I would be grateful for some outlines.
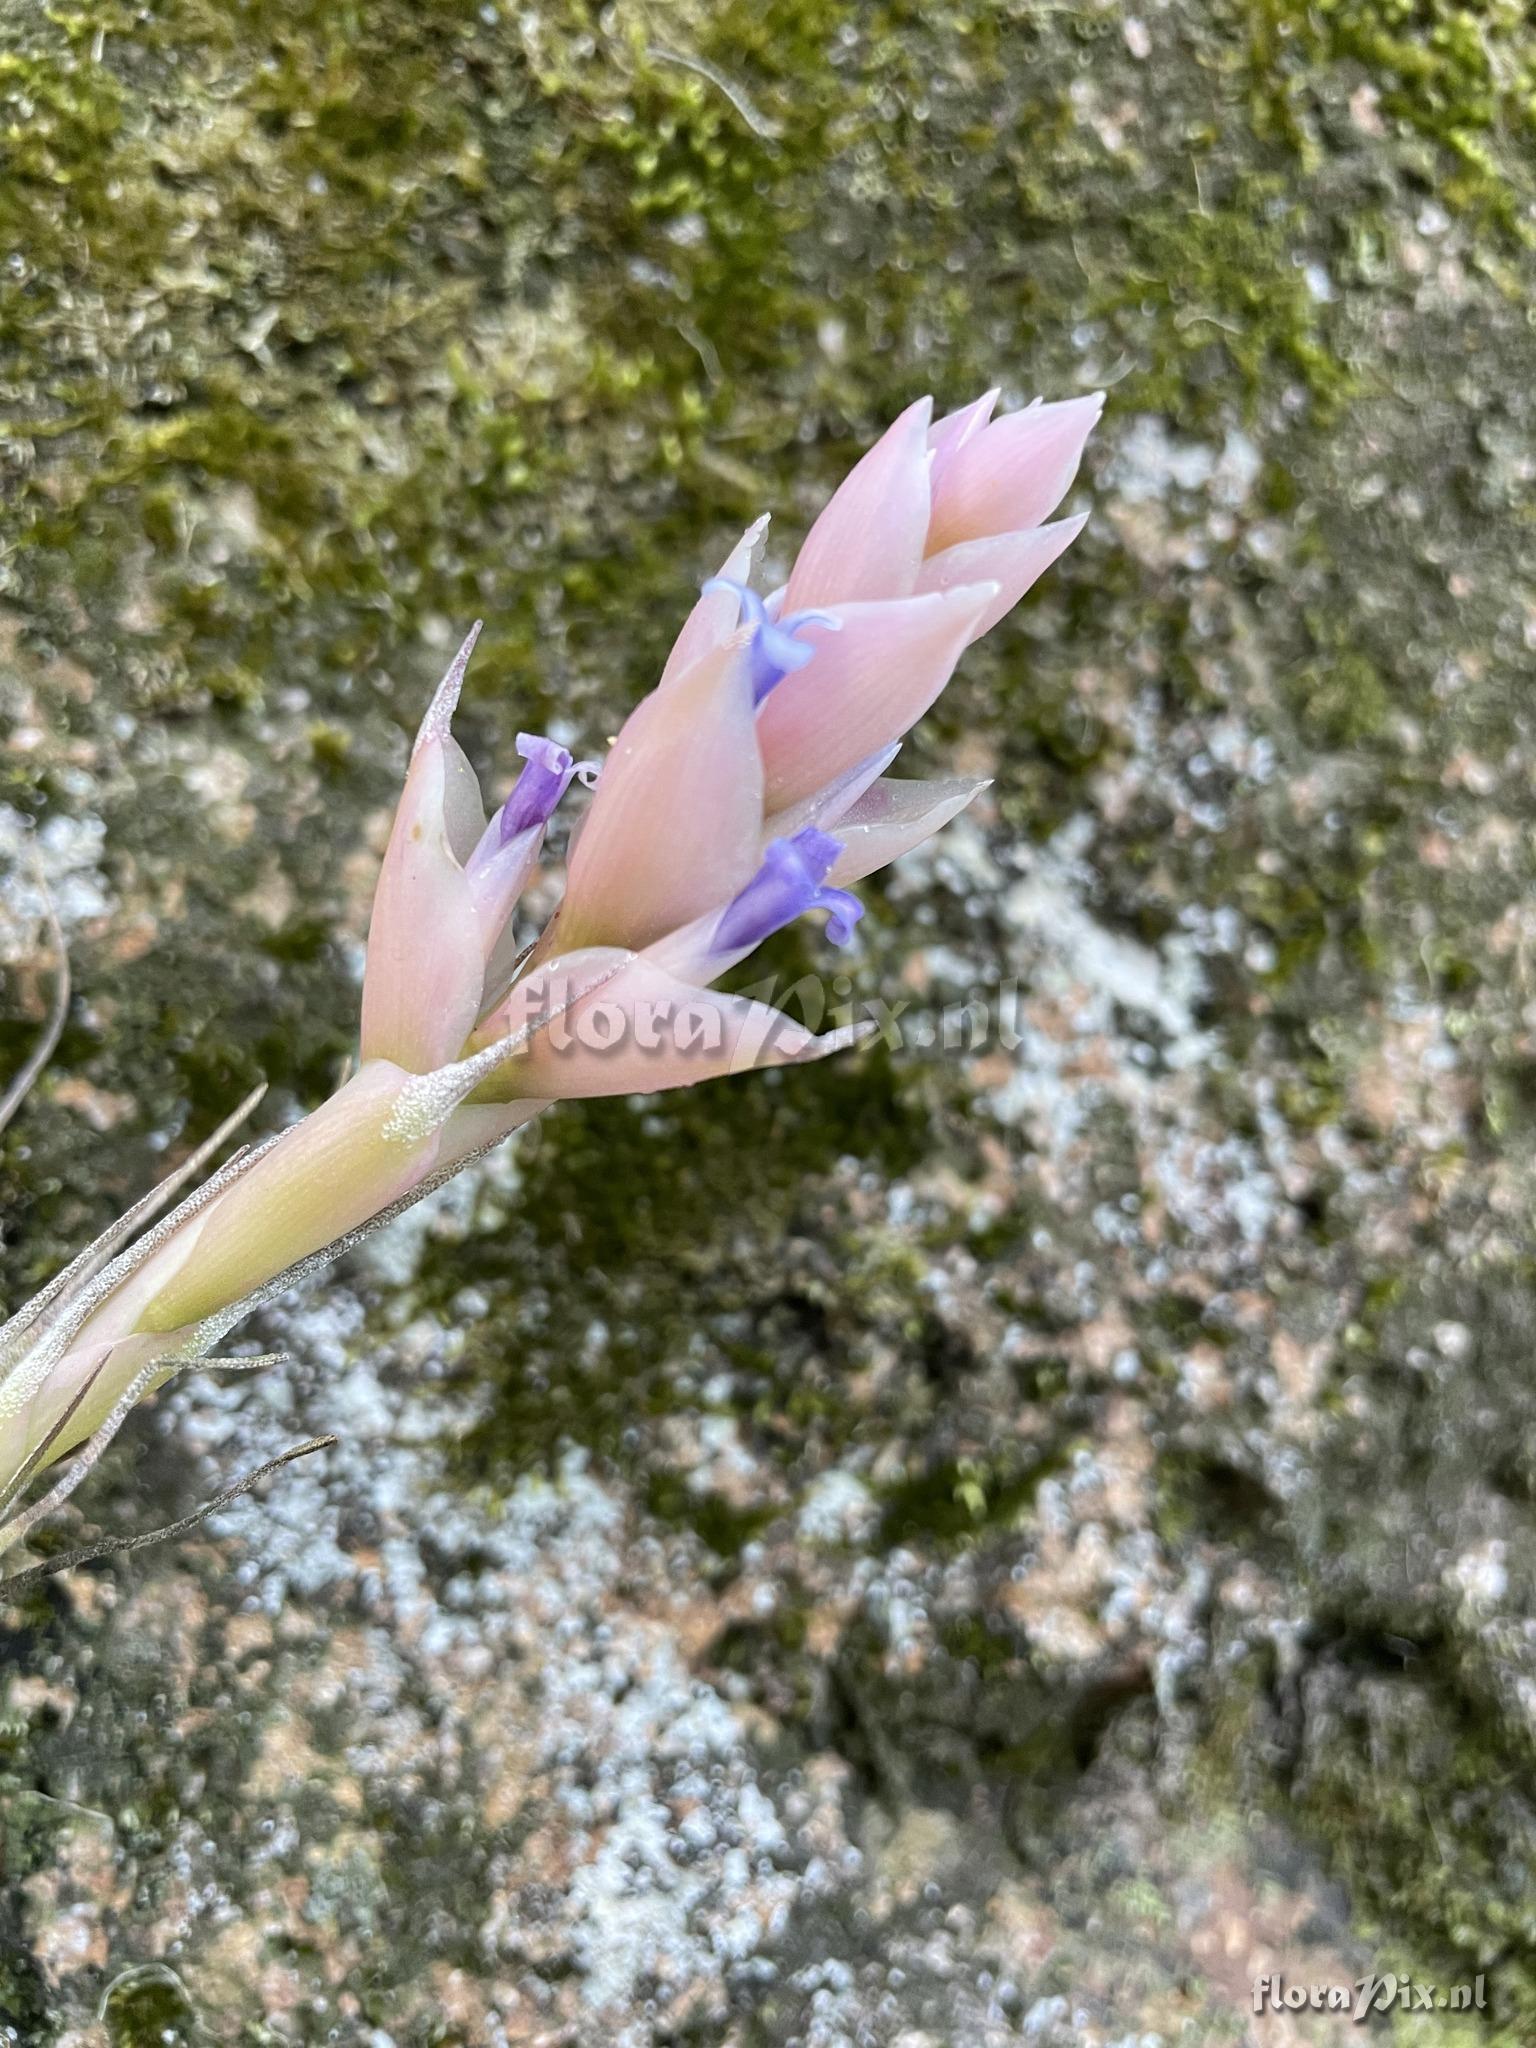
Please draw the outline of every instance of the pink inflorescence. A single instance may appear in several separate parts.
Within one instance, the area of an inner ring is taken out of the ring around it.
[[[416,1198],[558,1099],[666,1089],[749,1068],[815,1059],[850,1042],[848,1031],[816,1037],[770,1007],[712,985],[771,933],[805,912],[823,912],[831,939],[846,943],[861,912],[848,887],[941,829],[985,786],[975,779],[903,780],[886,775],[902,738],[941,693],[964,649],[999,620],[1076,537],[1083,519],[1049,520],[1072,483],[1103,402],[1099,395],[994,415],[996,391],[935,421],[927,398],[909,407],[851,471],[817,518],[778,591],[755,588],[767,521],[752,527],[701,590],[654,688],[625,721],[599,772],[553,739],[519,734],[520,778],[491,818],[450,726],[478,627],[448,669],[419,729],[375,896],[362,1003],[359,1068],[333,1098],[277,1140],[230,1163],[212,1184],[97,1273],[89,1261],[0,1330],[0,1501],[73,1448],[104,1442],[129,1402],[208,1349],[253,1304]],[[534,944],[520,944],[514,917],[556,810],[576,778],[596,786],[569,847],[561,906]],[[35,1511],[0,1528],[1,1548]]]

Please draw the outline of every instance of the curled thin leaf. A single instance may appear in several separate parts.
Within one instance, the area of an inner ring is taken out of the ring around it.
[[[102,1421],[81,1446],[71,1465],[44,1497],[0,1527],[0,1554],[22,1539],[38,1522],[64,1502],[98,1461],[138,1401],[182,1373],[194,1369],[259,1370],[289,1360],[289,1353],[271,1353],[242,1357],[212,1358],[184,1354],[152,1358],[130,1381]],[[88,1398],[119,1345],[103,1346],[101,1357],[68,1404],[5,1487],[0,1507],[9,1507],[48,1458]]]
[[[32,862],[44,904],[44,912],[56,960],[54,990],[48,1018],[37,1043],[0,1098],[0,1131],[4,1130],[47,1065],[62,1033],[68,1013],[71,989],[71,979],[67,946],[52,892],[34,846]]]
[[[129,1537],[116,1538],[61,1554],[0,1580],[0,1591],[13,1596],[62,1571],[182,1536],[249,1492],[263,1479],[298,1459],[335,1446],[340,1438],[328,1433],[292,1447],[248,1473],[188,1515],[158,1529]]]

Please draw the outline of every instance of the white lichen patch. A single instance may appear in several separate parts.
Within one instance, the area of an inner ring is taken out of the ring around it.
[[[803,1541],[828,1544],[855,1542],[868,1535],[879,1516],[878,1504],[863,1478],[839,1466],[820,1475],[804,1493],[797,1516],[797,1532]]]
[[[102,867],[106,829],[100,817],[53,814],[35,832],[25,817],[11,806],[0,804],[0,964],[11,965],[34,960],[48,949],[47,910],[49,897],[65,935],[109,914],[113,901]]]
[[[793,1821],[758,1773],[748,1727],[724,1692],[692,1668],[680,1645],[708,1631],[709,1595],[695,1570],[677,1570],[677,1538],[639,1532],[621,1498],[572,1450],[553,1478],[527,1475],[496,1501],[465,1498],[444,1472],[444,1453],[467,1416],[434,1385],[432,1360],[450,1352],[455,1334],[417,1317],[394,1350],[379,1350],[352,1295],[335,1285],[325,1295],[268,1311],[263,1330],[300,1361],[261,1384],[176,1395],[184,1440],[217,1447],[220,1467],[257,1460],[322,1422],[343,1437],[335,1452],[291,1471],[263,1504],[240,1503],[216,1524],[243,1541],[242,1579],[254,1604],[279,1629],[296,1604],[345,1597],[371,1642],[365,1709],[348,1645],[283,1688],[283,1753],[304,1757],[310,1780],[326,1768],[310,1722],[346,1689],[355,1736],[345,1761],[348,1780],[398,1798],[453,1756],[474,1773],[476,1806],[516,1819],[526,1846],[496,1863],[480,1942],[490,1963],[489,1999],[511,2039],[534,2017],[522,1964],[532,1955],[565,1954],[572,1970],[555,2006],[572,2026],[612,2022],[611,2039],[642,2048],[632,2015],[648,1996],[682,2012],[712,2009],[724,1968],[746,1968],[804,1895],[814,1846],[841,1835],[836,1817],[815,1800]],[[743,1457],[734,1423],[706,1416],[697,1447],[709,1477],[721,1480]],[[363,1501],[378,1530],[361,1556],[343,1526]],[[423,1699],[454,1703],[434,1728],[421,1716]]]

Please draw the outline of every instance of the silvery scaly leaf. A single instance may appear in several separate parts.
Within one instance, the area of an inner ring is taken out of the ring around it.
[[[91,1314],[186,1224],[265,1156],[279,1140],[274,1137],[235,1156],[159,1222],[102,1266],[95,1264],[105,1246],[122,1238],[123,1222],[113,1226],[61,1275],[40,1315],[32,1315],[33,1303],[20,1310],[0,1336],[0,1423],[19,1412]]]
[[[259,1370],[282,1359],[285,1354],[268,1354],[254,1358],[222,1361],[190,1360],[156,1361],[144,1367],[125,1388],[101,1423],[88,1437],[63,1475],[44,1496],[0,1527],[0,1553],[24,1538],[39,1521],[62,1505],[97,1462],[139,1400],[194,1363],[204,1367],[218,1363],[243,1371]],[[8,1489],[7,1503],[17,1489]]]
[[[14,1341],[34,1326],[45,1310],[57,1304],[67,1307],[65,1298],[100,1271],[105,1262],[137,1232],[151,1221],[182,1186],[192,1179],[257,1107],[267,1091],[265,1081],[254,1088],[231,1115],[173,1171],[96,1238],[0,1328],[0,1382],[4,1377],[12,1360]],[[231,1169],[248,1156],[249,1148],[244,1148],[225,1164]]]

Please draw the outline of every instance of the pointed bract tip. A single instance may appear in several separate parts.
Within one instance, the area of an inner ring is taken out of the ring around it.
[[[972,400],[933,421],[929,429],[930,453],[941,463],[989,422],[1002,389],[995,385]]]
[[[935,402],[930,393],[914,399],[893,418],[881,437],[881,441],[892,435],[902,438],[908,435],[925,437],[932,422]],[[878,440],[873,446],[881,445]]]
[[[866,1043],[878,1033],[881,1027],[874,1019],[867,1019],[852,1023],[811,1038],[808,1044],[797,1054],[793,1063],[806,1063],[840,1053]]]
[[[458,702],[468,665],[483,627],[483,621],[476,619],[437,687],[421,722],[413,748],[413,758],[427,744],[447,737]]]

